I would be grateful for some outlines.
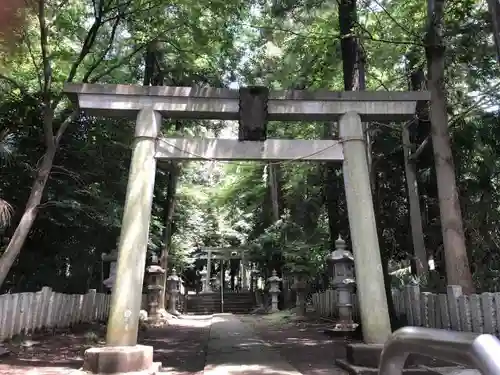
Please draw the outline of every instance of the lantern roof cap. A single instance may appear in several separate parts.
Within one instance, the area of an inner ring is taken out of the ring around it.
[[[335,242],[335,246],[336,250],[343,249],[347,248],[346,247],[346,244],[345,239],[344,241],[340,235],[339,236]]]
[[[146,272],[149,274],[161,274],[165,273],[165,271],[161,266],[157,265],[151,265],[146,268]]]
[[[346,284],[355,284],[356,282],[354,278],[346,278],[342,280],[341,283]]]
[[[154,290],[163,290],[163,286],[155,284],[151,285],[149,285],[148,284],[147,289],[151,291]]]
[[[335,242],[335,250],[331,252],[325,256],[325,261],[335,263],[345,262],[349,262],[354,261],[354,257],[351,251],[347,249],[345,241],[344,241],[339,234],[338,238]]]
[[[348,250],[335,250],[326,256],[327,261],[339,263],[340,262],[354,262],[354,257],[352,253]]]
[[[175,268],[173,268],[170,276],[168,276],[167,280],[170,281],[179,281],[179,276],[178,276]]]
[[[281,281],[281,278],[277,276],[277,271],[274,269],[273,268],[272,275],[272,276],[268,278],[268,281],[271,282],[277,282]]]

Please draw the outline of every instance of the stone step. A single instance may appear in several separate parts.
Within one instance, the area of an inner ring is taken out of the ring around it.
[[[378,367],[381,353],[384,347],[383,345],[356,343],[346,345],[346,359],[336,359],[335,362],[340,368],[346,371],[351,375],[378,375]],[[415,353],[411,353],[407,359],[402,375],[478,375],[463,369],[459,369],[453,364],[449,362]]]
[[[209,299],[205,300],[201,299],[188,299],[188,303],[197,304],[201,304],[220,303],[221,301],[220,297],[219,299]],[[240,304],[253,303],[253,300],[247,299],[249,300],[242,300],[244,299],[237,300],[233,300],[224,298],[224,302],[227,303],[233,303],[237,305]]]
[[[239,293],[225,292],[224,294],[224,298],[241,299],[253,299],[254,295],[250,293]],[[203,298],[207,299],[214,298],[220,298],[220,294],[221,293],[217,292],[216,293],[212,292],[213,293],[204,293],[188,295],[187,297],[190,298]]]
[[[190,306],[203,306],[216,305],[221,304],[222,300],[216,300],[212,301],[188,301],[187,305]],[[249,305],[254,305],[253,301],[243,301],[239,302],[231,301],[224,300],[223,303],[226,305],[244,306]]]
[[[221,297],[219,293],[203,293],[205,294],[193,295],[188,296],[187,303],[187,313],[192,314],[206,314],[221,313]],[[228,312],[238,314],[243,314],[251,312],[254,307],[254,301],[252,293],[224,293],[224,312]]]
[[[188,310],[193,310],[200,309],[198,310],[214,309],[219,310],[221,305],[223,305],[225,309],[242,310],[248,310],[253,308],[255,306],[252,304],[239,305],[229,304],[223,304],[217,303],[219,304],[215,304],[193,305],[189,305],[187,306]]]
[[[374,367],[357,366],[350,363],[346,360],[342,359],[336,359],[335,364],[340,368],[345,371],[350,375],[378,375],[378,368]],[[435,373],[431,372],[426,369],[420,368],[408,368],[403,370],[402,375],[436,375]]]
[[[428,371],[433,375],[481,375],[480,371],[476,369],[465,368],[461,366],[434,367],[424,366],[419,366],[422,368]]]
[[[375,344],[354,343],[346,345],[346,358],[347,362],[355,366],[365,367],[378,368],[380,358],[384,345],[382,344]],[[419,366],[444,367],[452,365],[445,361],[415,353],[411,353],[408,358],[405,365],[405,368],[415,368]]]
[[[221,299],[219,298],[217,299],[187,299],[188,303],[220,303]],[[253,299],[232,299],[224,298],[224,302],[227,303],[243,304],[248,303],[253,303]]]
[[[245,309],[253,307],[254,305],[253,303],[237,304],[231,303],[227,303],[226,300],[223,304],[219,302],[217,303],[212,303],[192,304],[187,304],[188,309],[189,308],[208,308],[223,305],[226,307],[231,307],[237,309]]]
[[[186,301],[193,302],[201,302],[199,303],[208,302],[206,303],[215,302],[220,302],[222,298],[190,298]],[[224,301],[232,302],[237,303],[242,303],[253,302],[253,299],[247,298],[243,299],[243,298],[236,299],[232,298],[224,298]]]
[[[186,315],[196,315],[194,316],[201,315],[208,315],[221,313],[220,309],[216,310],[211,309],[213,310],[208,310],[202,311],[198,310],[192,311],[188,311],[187,310]],[[243,310],[245,311],[230,310],[226,310],[225,308],[224,313],[229,313],[237,315],[246,315],[251,313],[251,311]]]

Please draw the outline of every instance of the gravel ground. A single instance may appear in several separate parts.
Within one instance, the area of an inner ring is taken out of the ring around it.
[[[345,358],[345,342],[342,340],[333,340],[324,334],[323,330],[328,327],[326,323],[315,319],[299,320],[294,319],[286,312],[269,315],[257,315],[243,316],[242,320],[249,324],[252,324],[259,337],[280,351],[281,356],[300,372],[304,375],[346,375],[347,373],[335,365],[334,361],[338,358]]]

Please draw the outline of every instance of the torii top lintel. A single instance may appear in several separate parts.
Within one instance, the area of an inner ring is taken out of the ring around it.
[[[239,120],[239,90],[223,88],[119,85],[81,84],[66,84],[63,89],[73,103],[88,114],[106,116],[135,116],[139,110],[148,107],[161,112],[165,117],[180,119],[206,119]],[[357,112],[363,121],[403,121],[413,118],[417,103],[430,100],[430,93],[425,91],[411,92],[368,91],[346,92],[291,90],[271,91],[268,98],[267,117],[268,121],[331,121],[350,111]]]

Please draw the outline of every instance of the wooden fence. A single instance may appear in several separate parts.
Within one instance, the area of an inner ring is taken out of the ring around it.
[[[22,333],[28,334],[38,329],[45,328],[63,328],[79,323],[89,322],[106,319],[109,311],[111,295],[98,293],[94,290],[90,290],[87,294],[82,295],[74,294],[65,294],[53,292],[51,288],[45,286],[41,291],[34,293],[5,294],[0,296],[0,342]]]
[[[407,286],[402,290],[393,290],[393,299],[396,315],[408,325],[481,333],[486,333],[500,335],[500,293],[491,293],[487,292],[479,294],[463,295],[461,286],[448,286],[446,294],[438,294],[421,291],[419,286]],[[316,313],[322,316],[335,318],[336,295],[334,290],[326,290],[328,291],[312,294],[312,302]],[[355,321],[359,319],[356,295],[353,299]]]
[[[328,290],[318,293],[312,294],[312,304],[316,313],[323,317],[335,319],[337,315],[336,303],[337,299],[336,291],[331,289],[326,289]],[[359,321],[359,311],[357,303],[357,297],[355,293],[353,296],[353,318],[355,321]]]

